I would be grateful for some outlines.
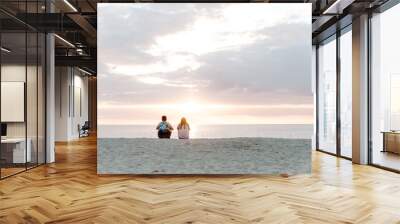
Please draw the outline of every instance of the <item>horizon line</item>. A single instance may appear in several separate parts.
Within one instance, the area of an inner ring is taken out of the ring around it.
[[[206,125],[314,125],[314,123],[261,123],[257,124],[253,123],[214,123],[212,124],[197,124],[197,126]],[[141,124],[101,124],[99,123],[96,125],[101,126],[129,126],[136,125],[138,126],[143,125],[141,126],[148,125],[154,125],[158,122],[150,124],[151,123]]]

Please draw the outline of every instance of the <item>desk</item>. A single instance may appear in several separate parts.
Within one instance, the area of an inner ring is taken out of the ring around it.
[[[31,162],[31,140],[29,137],[27,140],[28,145],[27,143],[26,152],[25,149],[25,138],[8,138],[4,139],[1,139],[2,151],[2,157],[6,159],[7,162],[12,163],[22,163]]]
[[[390,152],[398,154],[400,154],[400,132],[396,131],[397,132],[387,131],[386,132],[382,132],[383,134],[383,148],[382,152]]]

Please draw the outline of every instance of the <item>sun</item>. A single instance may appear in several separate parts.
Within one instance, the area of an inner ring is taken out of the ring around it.
[[[189,101],[187,102],[186,102],[182,104],[181,103],[181,107],[182,111],[187,113],[192,112],[197,112],[201,110],[201,105],[198,103],[193,101]]]

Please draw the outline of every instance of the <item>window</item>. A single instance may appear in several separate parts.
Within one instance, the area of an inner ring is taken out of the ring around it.
[[[396,74],[391,74],[390,77],[390,123],[390,130],[400,130],[400,102],[399,98],[400,94],[400,73]]]
[[[400,65],[399,61],[400,43],[400,34],[398,31],[398,21],[400,21],[400,5],[397,5],[384,12],[373,16],[371,20],[372,44],[371,54],[372,61],[371,86],[371,109],[370,113],[371,119],[371,138],[372,142],[371,155],[371,159],[373,164],[393,169],[400,170],[400,83]]]
[[[318,112],[319,116],[318,123],[318,146],[320,150],[326,151],[332,153],[336,153],[336,40],[336,36],[333,36],[324,43],[319,46],[318,51],[318,95]]]
[[[350,158],[352,157],[352,37],[351,26],[342,31],[340,38],[340,123],[340,142],[341,143],[340,150],[342,156]]]

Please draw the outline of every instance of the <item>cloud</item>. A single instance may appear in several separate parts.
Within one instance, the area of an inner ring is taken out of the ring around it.
[[[110,4],[104,3],[98,3],[98,51],[98,59],[100,66],[106,62],[113,64],[131,64],[150,63],[161,58],[145,53],[146,49],[153,44],[157,36],[180,31],[194,22],[195,16],[191,11],[191,7],[187,6],[174,7],[169,4],[159,4],[166,10],[159,9],[152,4],[122,4],[114,3]]]
[[[134,65],[126,64],[120,64],[104,63],[107,67],[108,72],[113,75],[128,75],[132,76],[153,74],[158,73],[165,73],[176,72],[177,70],[184,69],[188,71],[192,71],[198,69],[202,64],[189,55],[175,54],[170,54],[165,56],[162,60],[144,64],[132,64]]]
[[[192,84],[188,84],[183,82],[177,81],[168,81],[168,80],[157,77],[152,77],[144,76],[146,77],[141,77],[137,78],[138,81],[144,83],[144,84],[157,85],[161,85],[173,87],[192,88],[194,88],[198,85]]]
[[[166,104],[189,101],[231,105],[247,104],[252,105],[276,105],[280,104],[301,105],[312,105],[313,101],[311,90],[311,11],[308,4],[100,4],[99,11],[98,65],[99,69],[98,89],[100,101],[109,105]],[[295,113],[293,108],[281,108],[281,114],[289,115]],[[307,110],[308,116],[312,118],[312,110]],[[279,113],[272,113],[270,108],[269,115],[278,116]],[[138,114],[144,112],[137,109]]]

